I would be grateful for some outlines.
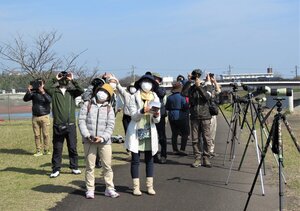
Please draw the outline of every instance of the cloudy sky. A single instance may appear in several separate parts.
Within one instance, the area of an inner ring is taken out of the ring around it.
[[[107,0],[103,1],[95,0],[82,1],[72,0],[25,0],[1,0],[0,7],[0,42],[8,42],[19,33],[29,39],[43,32],[57,31],[62,37],[54,48],[61,56],[88,50],[80,56],[78,62],[86,65],[91,68],[99,65],[101,71],[109,71],[115,73],[118,77],[122,77],[129,73],[133,64],[137,74],[142,74],[148,70],[159,72],[164,76],[175,76],[180,73],[185,74],[195,68],[199,68],[218,74],[227,73],[230,64],[232,68],[232,73],[265,72],[268,67],[272,67],[274,71],[286,77],[291,77],[295,75],[295,65],[300,66],[299,41],[299,0],[293,0],[180,0]]]

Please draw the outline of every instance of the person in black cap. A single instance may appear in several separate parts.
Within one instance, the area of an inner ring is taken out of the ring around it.
[[[153,76],[151,75],[143,75],[139,80],[135,82],[135,86],[137,91],[130,99],[129,106],[131,121],[128,126],[126,135],[125,144],[126,148],[130,151],[132,156],[131,165],[131,174],[133,181],[133,194],[138,196],[142,194],[140,190],[139,170],[140,154],[142,151],[145,155],[146,171],[146,180],[147,190],[148,194],[152,195],[156,194],[153,188],[153,167],[154,169],[153,160],[153,156],[157,153],[158,149],[158,139],[157,130],[155,124],[160,121],[160,105],[159,98],[153,90],[157,89],[158,85]]]
[[[192,143],[195,160],[191,167],[197,168],[197,167],[201,166],[201,159],[202,161],[202,165],[206,167],[213,167],[209,159],[210,155],[210,151],[212,144],[212,139],[210,131],[212,117],[209,111],[209,101],[212,95],[209,89],[200,78],[201,78],[202,72],[199,68],[192,71],[190,78],[190,81],[186,83],[183,89],[183,94],[189,97],[190,111],[191,127]],[[203,144],[199,144],[202,136]],[[210,81],[210,77],[208,75],[207,80]]]

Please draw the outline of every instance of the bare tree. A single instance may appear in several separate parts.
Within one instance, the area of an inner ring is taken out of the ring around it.
[[[2,43],[0,46],[0,58],[17,64],[19,69],[23,72],[28,74],[35,78],[41,77],[45,79],[50,78],[55,71],[60,71],[62,70],[69,71],[77,68],[76,67],[75,60],[86,50],[78,54],[72,55],[63,59],[59,58],[57,54],[53,50],[53,46],[61,39],[62,35],[57,35],[56,30],[51,32],[41,33],[38,37],[33,39],[32,46],[30,47],[28,46],[21,35],[19,35],[13,39],[13,42],[9,43]],[[7,68],[4,70],[10,71],[13,69]]]

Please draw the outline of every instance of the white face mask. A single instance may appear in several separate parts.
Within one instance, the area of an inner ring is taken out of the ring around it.
[[[136,88],[134,87],[130,87],[129,90],[130,93],[133,94],[136,92]]]
[[[104,91],[98,91],[96,95],[97,100],[101,102],[103,102],[107,100],[108,98],[108,94]]]
[[[152,87],[152,83],[150,82],[142,82],[141,85],[141,87],[144,92],[148,92],[151,91]]]
[[[115,91],[117,85],[118,84],[112,82],[108,84],[111,86]]]

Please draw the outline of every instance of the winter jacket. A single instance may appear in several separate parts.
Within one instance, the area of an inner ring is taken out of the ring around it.
[[[139,149],[139,141],[137,136],[137,132],[138,124],[141,119],[145,114],[143,112],[142,114],[143,104],[141,97],[139,89],[130,99],[129,104],[129,109],[131,118],[131,122],[129,124],[127,129],[125,143],[125,147],[130,151],[135,152],[133,153],[138,153]],[[150,119],[151,135],[151,139],[152,155],[156,154],[158,150],[158,136],[155,123],[158,123],[160,120],[160,114],[158,117],[154,117],[151,113]],[[155,102],[159,102],[159,99],[157,95],[153,92]]]
[[[178,92],[174,93],[171,94],[171,95],[167,97],[166,108],[167,111],[168,109],[168,114],[169,120],[183,120],[183,121],[188,119],[189,111],[189,105],[186,101],[186,98],[183,96]]]
[[[52,98],[52,112],[54,121],[52,122],[56,125],[62,124],[65,123],[75,123],[76,120],[75,115],[75,98],[81,95],[84,91],[79,85],[76,81],[72,80],[72,82],[73,86],[69,85],[64,96],[63,94],[59,88],[58,83],[56,83],[54,79],[52,84],[48,84],[45,86],[45,90]]]
[[[202,85],[198,87],[194,85],[192,85],[188,90],[188,95],[189,99],[190,109],[191,120],[193,119],[197,119],[204,120],[211,119],[211,115],[209,111],[209,105],[208,103],[211,98],[211,92],[208,91],[210,90],[208,86],[204,86]]]
[[[83,141],[84,142],[88,142],[88,137],[92,136],[95,137],[102,137],[104,140],[104,144],[111,144],[111,135],[112,135],[115,124],[115,115],[112,106],[106,102],[99,106],[96,103],[95,98],[91,98],[93,99],[90,101],[86,101],[83,105],[80,110],[79,119],[79,123],[78,123],[81,135],[82,135]]]
[[[27,91],[23,99],[26,102],[32,100],[32,112],[33,116],[41,116],[50,114],[50,108],[51,98],[47,93],[43,94],[33,91],[34,92]]]

